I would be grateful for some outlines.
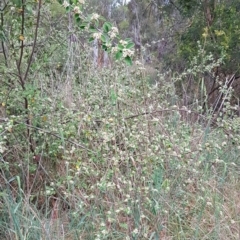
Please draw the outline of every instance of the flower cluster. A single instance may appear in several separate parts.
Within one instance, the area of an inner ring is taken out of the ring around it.
[[[70,5],[68,1],[64,0],[63,4],[62,4],[64,8],[66,8]]]
[[[81,11],[79,7],[77,6],[75,6],[73,10],[74,13],[77,14],[81,14]]]
[[[91,17],[91,20],[98,20],[100,16],[99,14],[95,13],[93,13]]]
[[[81,11],[79,7],[77,6],[75,6],[73,10],[75,12],[73,13],[80,14],[81,12]],[[70,6],[69,2],[65,0],[64,0],[63,4],[62,4],[64,8],[66,8]],[[81,4],[85,4],[85,0],[79,0],[78,3]]]
[[[139,61],[138,60],[134,63],[138,66],[142,66],[143,64]]]
[[[129,43],[128,42],[124,40],[120,40],[119,43],[124,46],[125,46]]]
[[[118,52],[118,50],[119,50],[117,46],[113,47],[112,46],[111,52],[114,53]]]
[[[111,39],[113,39],[117,36],[118,32],[118,28],[114,27],[113,28],[112,26],[111,31],[108,32],[110,33],[108,33]]]
[[[100,39],[102,34],[100,33],[102,32],[96,32],[98,33],[93,33],[93,38],[96,39]]]
[[[114,26],[113,27],[111,23],[106,22],[103,24],[103,28],[102,30],[96,29],[98,28],[94,25],[97,24],[100,19],[103,20],[101,16],[97,13],[87,14],[87,16],[86,17],[83,11],[82,13],[82,7],[81,5],[86,3],[86,1],[84,0],[78,0],[71,2],[73,1],[67,0],[63,0],[62,6],[69,12],[69,8],[75,15],[76,21],[81,24],[81,29],[88,29],[90,25],[93,26],[93,30],[91,34],[92,35],[89,40],[101,40],[105,50],[111,50],[111,52],[117,54],[114,56],[118,59],[122,57],[123,57],[127,64],[132,64],[131,56],[133,56],[134,52],[134,51],[130,49],[132,48],[133,44],[131,41],[127,40],[120,40],[120,41],[117,47],[113,47],[112,42],[114,39],[118,38],[119,34],[119,32],[118,28]],[[78,16],[81,15],[80,17]]]
[[[128,56],[130,57],[133,56],[134,52],[133,50],[129,49],[125,49],[127,48],[123,49],[123,58],[124,58]]]
[[[0,142],[0,154],[2,154],[7,150],[5,146],[4,147],[4,142]]]

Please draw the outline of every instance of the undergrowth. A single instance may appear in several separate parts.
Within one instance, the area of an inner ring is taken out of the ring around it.
[[[176,93],[176,80],[171,73],[159,74],[155,82],[150,83],[147,71],[141,62],[130,68],[118,63],[111,67],[99,69],[92,65],[88,50],[84,55],[75,42],[71,50],[71,55],[61,71],[53,68],[37,73],[24,91],[20,91],[17,84],[6,97],[2,91],[2,111],[0,127],[1,186],[0,199],[0,239],[85,239],[89,240],[120,239],[239,239],[239,215],[240,211],[239,198],[239,118],[235,117],[230,118],[220,117],[212,124],[207,114],[202,115],[199,105],[183,106]],[[30,103],[27,113],[22,107],[21,102],[25,96]],[[26,131],[30,132],[31,139],[26,138]]]

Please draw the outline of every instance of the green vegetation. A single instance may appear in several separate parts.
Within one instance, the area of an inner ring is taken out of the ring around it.
[[[23,1],[14,0],[2,5],[0,35],[1,44],[0,65],[0,239],[26,240],[45,239],[89,240],[120,239],[130,240],[159,239],[239,239],[240,210],[239,193],[240,120],[238,115],[239,107],[236,103],[238,98],[237,90],[219,76],[215,74],[218,93],[214,102],[209,91],[212,82],[206,81],[220,69],[221,75],[230,63],[232,67],[228,80],[235,79],[238,66],[226,61],[237,56],[232,56],[235,36],[229,36],[228,47],[221,53],[222,41],[216,42],[215,52],[210,50],[212,38],[199,31],[201,19],[196,17],[188,31],[181,34],[181,38],[173,38],[171,44],[176,43],[176,59],[171,60],[171,54],[157,66],[157,48],[142,47],[140,55],[130,57],[133,45],[126,31],[132,24],[127,19],[139,20],[137,28],[141,28],[141,20],[124,6],[115,7],[116,17],[122,8],[127,18],[117,20],[126,36],[125,41],[121,40],[112,21],[93,13],[83,16],[79,11],[91,10],[90,3],[77,8],[77,1],[61,2],[65,9],[56,1]],[[139,6],[145,8],[145,17],[149,9],[155,13],[159,10],[177,16],[169,4],[156,9],[145,1],[140,1]],[[173,1],[182,12],[182,19],[193,17],[189,11],[193,11],[189,1]],[[144,54],[153,55],[153,62],[145,63]],[[224,21],[221,28],[238,33],[235,27],[229,28]],[[97,60],[93,53],[93,44],[97,39]],[[216,32],[214,23],[210,31],[222,37],[220,29]],[[108,52],[108,64],[100,57]],[[147,43],[150,35],[154,38],[156,32],[141,39]],[[233,5],[228,9],[236,14],[237,8]],[[195,44],[191,41],[190,34],[196,35]],[[149,25],[147,16],[142,26]],[[201,13],[201,5],[193,8]],[[128,9],[136,9],[135,5],[128,5]],[[163,21],[170,23],[169,18],[165,16]],[[154,22],[155,17],[151,17],[150,22]]]

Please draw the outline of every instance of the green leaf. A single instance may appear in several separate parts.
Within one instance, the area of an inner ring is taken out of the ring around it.
[[[88,40],[89,42],[93,42],[94,40],[93,36],[92,38],[91,36]]]
[[[95,25],[98,29],[99,23],[98,18],[96,21],[95,19]]]
[[[88,24],[89,23],[83,23],[79,26],[81,29],[85,29]]]
[[[100,15],[99,20],[106,21],[106,20],[102,15],[101,17]]]
[[[70,12],[71,8],[69,5],[67,8],[66,6],[66,11],[67,13]]]
[[[101,40],[102,42],[106,42],[106,37],[103,33],[101,36]]]
[[[0,40],[2,41],[6,41],[6,39],[7,39],[5,34],[4,31],[0,29]]]
[[[123,50],[124,48],[124,47],[122,44],[118,44],[118,49]]]
[[[116,54],[115,56],[116,60],[117,60],[121,59],[123,54],[121,50],[119,50]]]
[[[129,42],[126,46],[127,49],[129,49],[133,48],[135,44],[133,42]]]
[[[127,38],[123,41],[125,41],[129,43],[133,41],[132,40],[131,38]]]
[[[132,65],[132,61],[131,57],[128,56],[124,58],[125,63],[130,66]]]
[[[105,22],[103,25],[103,31],[106,33],[108,33],[112,27],[112,24],[109,22]]]
[[[77,23],[80,23],[82,19],[80,18],[79,14],[75,14],[75,16],[74,16]]]
[[[110,94],[110,98],[113,106],[114,105],[115,105],[117,101],[118,96],[117,95],[115,91],[113,89]]]
[[[169,179],[165,179],[162,184],[162,188],[165,190],[167,190],[169,188],[170,184],[170,183]]]
[[[102,47],[103,50],[106,51],[108,50],[108,47],[107,46],[103,44]]]
[[[90,25],[89,30],[91,33],[98,33],[99,31],[92,25]]]
[[[29,13],[32,13],[32,5],[28,4],[27,3],[26,8]]]
[[[77,0],[71,0],[69,1],[70,5],[78,3],[77,2]]]
[[[19,190],[21,189],[21,181],[19,176],[16,176],[16,178]]]
[[[86,20],[86,21],[91,22],[91,14],[88,14]]]
[[[18,210],[21,204],[21,202],[19,202],[16,206],[13,211],[13,212],[15,215]]]
[[[17,8],[21,8],[22,6],[22,1],[20,0],[13,0],[13,2],[16,6]]]

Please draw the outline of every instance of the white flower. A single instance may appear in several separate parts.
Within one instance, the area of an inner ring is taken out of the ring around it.
[[[2,154],[7,150],[4,146],[0,145],[0,153]]]
[[[225,143],[224,141],[222,144],[223,147],[227,145],[226,141]]]
[[[129,57],[132,56],[134,53],[135,52],[129,49],[123,49],[123,58],[127,57],[128,55]]]
[[[112,53],[116,53],[118,51],[118,47],[112,47],[111,51]]]
[[[91,20],[99,20],[97,19],[101,16],[99,14],[95,13],[93,13],[91,17]]]
[[[208,205],[206,206],[212,206],[212,203],[210,202],[205,203]]]
[[[46,190],[46,195],[50,195],[51,193],[51,191],[50,190]]]
[[[80,8],[77,6],[75,6],[73,10],[75,14],[80,14],[81,12]]]
[[[140,66],[141,65],[143,64],[141,62],[137,60],[136,62],[135,60],[135,64]],[[158,119],[157,120],[158,122]]]
[[[118,28],[116,27],[112,27],[111,31],[116,32],[114,33],[118,33]]]
[[[85,0],[79,0],[78,2],[81,4],[85,4]]]
[[[113,32],[109,32],[108,34],[112,40],[114,38],[118,35],[117,34]]]
[[[110,37],[112,39],[116,37],[118,33],[118,28],[114,27],[112,27],[108,34]]]
[[[121,40],[118,42],[124,46],[125,46],[129,43],[127,41]]]
[[[73,185],[74,183],[74,181],[73,180],[69,180],[69,184]]]
[[[65,0],[64,0],[63,4],[62,4],[64,8],[66,8],[70,5],[69,2],[68,2]]]
[[[112,46],[111,43],[107,42],[109,43],[106,43],[106,47],[109,48]]]
[[[75,151],[76,150],[74,146],[72,146],[72,150],[71,148],[70,152],[72,155]]]
[[[100,32],[98,33],[93,33],[93,38],[96,39],[100,39],[101,37],[101,33]]]
[[[231,224],[235,224],[235,222],[232,218],[231,223]]]
[[[65,165],[68,166],[69,164],[69,162],[67,161],[65,161]]]
[[[138,234],[138,229],[134,229],[133,232],[133,234]]]
[[[102,229],[102,234],[105,235],[108,233],[106,229],[104,229],[103,231]]]

